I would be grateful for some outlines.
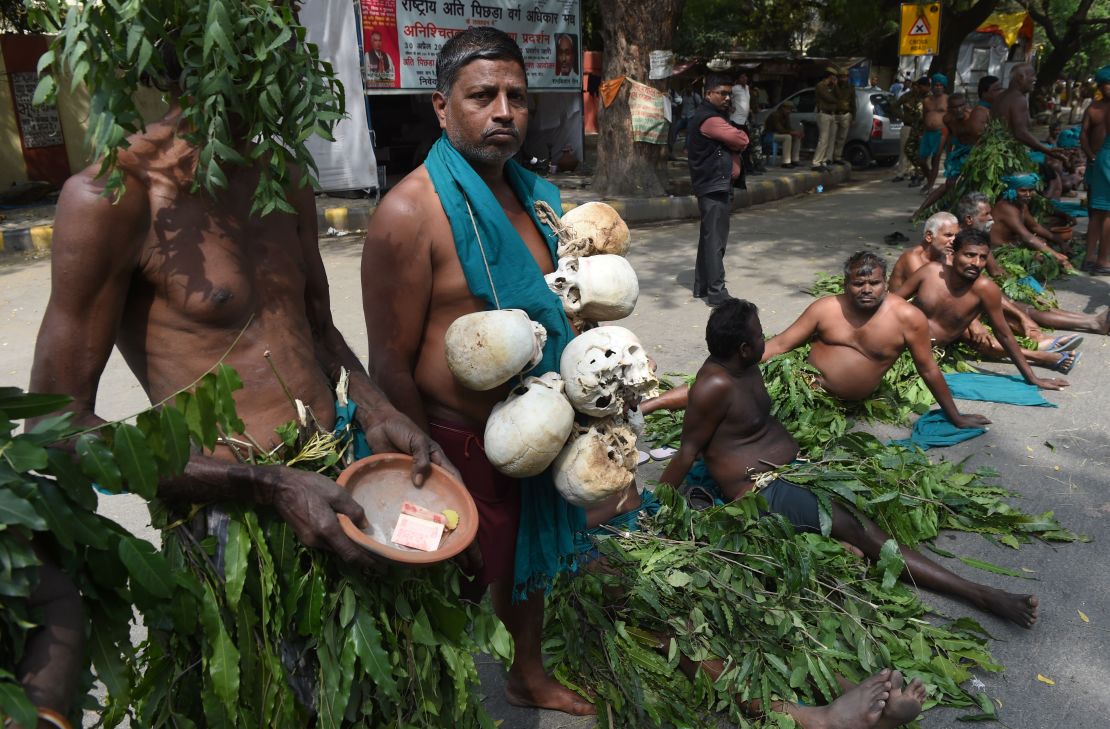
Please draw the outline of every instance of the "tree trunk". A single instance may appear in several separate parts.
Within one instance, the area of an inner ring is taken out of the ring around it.
[[[648,81],[649,55],[652,50],[669,50],[685,0],[608,0],[600,3],[604,49],[603,76],[606,80],[624,76],[662,89],[662,84]],[[633,142],[630,111],[627,88],[622,88],[610,107],[599,106],[598,161],[591,190],[602,196],[655,196],[665,194],[667,185],[665,170],[667,151],[665,146]]]
[[[941,17],[941,31],[938,43],[938,52],[933,58],[928,71],[929,75],[939,72],[945,74],[953,84],[955,83],[960,45],[967,36],[978,28],[990,15],[998,4],[998,0],[980,0],[975,5],[963,12],[957,12],[946,8]]]

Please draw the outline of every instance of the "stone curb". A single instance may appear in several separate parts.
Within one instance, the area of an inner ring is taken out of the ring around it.
[[[851,177],[850,167],[838,166],[825,173],[807,171],[780,177],[761,177],[750,179],[746,190],[736,190],[731,209],[736,210],[814,191],[819,185],[827,189],[849,181]],[[606,200],[631,225],[678,220],[697,219],[699,215],[696,196],[691,195],[643,198],[619,198]],[[373,203],[365,202],[343,206],[317,207],[317,221],[321,237],[346,233],[366,229],[376,207]],[[48,253],[52,242],[53,226],[48,224],[16,228],[0,231],[0,257],[13,254]],[[583,197],[588,197],[588,191],[564,191],[564,203],[567,208],[577,205]]]

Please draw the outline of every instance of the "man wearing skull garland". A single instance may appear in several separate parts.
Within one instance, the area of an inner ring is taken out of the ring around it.
[[[512,383],[483,392],[465,389],[448,367],[444,337],[449,326],[461,316],[493,309],[522,309],[548,331],[542,358],[531,375],[556,370],[562,349],[574,335],[559,300],[542,277],[555,270],[555,231],[538,219],[534,203],[545,202],[561,214],[558,190],[510,160],[520,148],[528,121],[527,82],[521,50],[509,36],[494,28],[474,27],[446,42],[437,58],[437,88],[431,101],[444,133],[423,164],[387,195],[376,211],[367,234],[362,263],[363,293],[372,371],[394,403],[438,440],[458,467],[479,508],[478,540],[484,564],[466,590],[476,599],[490,586],[494,608],[515,640],[515,655],[505,693],[512,704],[554,709],[580,715],[593,714],[593,705],[545,674],[540,651],[545,589],[558,572],[575,566],[574,534],[584,527],[584,514],[561,500],[548,474],[518,481],[498,473],[485,457],[481,435],[494,405],[507,397]]]

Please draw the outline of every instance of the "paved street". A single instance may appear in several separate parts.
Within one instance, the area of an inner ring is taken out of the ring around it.
[[[1033,513],[1051,509],[1065,526],[1092,537],[1091,543],[1067,545],[1032,544],[1016,552],[971,535],[943,535],[939,541],[945,549],[1010,567],[1033,570],[1030,582],[978,571],[948,559],[949,567],[973,579],[1013,591],[1035,591],[1041,599],[1041,619],[1032,632],[1011,626],[959,604],[927,593],[924,599],[949,616],[974,615],[996,637],[990,648],[1007,670],[980,678],[999,703],[1005,725],[1017,729],[1094,729],[1106,726],[1110,708],[1110,556],[1105,548],[1110,534],[1110,394],[1100,386],[1110,365],[1109,338],[1086,334],[1082,361],[1070,375],[1071,388],[1046,396],[1060,407],[1033,409],[976,403],[972,411],[984,413],[995,422],[986,435],[934,455],[997,468],[1005,484],[1021,493],[1020,506]],[[730,292],[758,303],[766,332],[777,332],[790,323],[812,299],[800,290],[812,282],[816,271],[836,272],[848,254],[867,247],[894,260],[900,251],[882,244],[883,236],[896,230],[917,241],[907,217],[921,199],[915,190],[886,182],[887,173],[862,174],[857,185],[755,207],[733,215],[727,266]],[[640,277],[641,295],[638,311],[623,324],[637,333],[664,372],[693,372],[704,358],[704,326],[709,309],[690,295],[698,225],[687,223],[636,229],[630,260]],[[26,386],[35,334],[49,294],[49,261],[14,261],[0,264],[0,383]],[[326,242],[323,254],[331,281],[336,322],[360,357],[366,354],[359,280],[361,241],[354,237]],[[117,354],[112,356],[101,384],[98,411],[106,417],[123,417],[142,409],[147,401]],[[510,708],[501,700],[496,666],[484,667],[491,709],[507,729],[592,726],[592,721]],[[1110,304],[1110,280],[1082,277],[1057,284],[1063,307],[1088,312]],[[102,511],[139,533],[151,536],[145,511],[134,498],[102,499]],[[958,712],[930,711],[922,725],[933,729],[956,726]],[[653,478],[660,472],[658,466],[645,468],[641,478]],[[1037,680],[1038,673],[1056,682],[1051,686]],[[1080,621],[1079,610],[1089,616],[1090,623]]]

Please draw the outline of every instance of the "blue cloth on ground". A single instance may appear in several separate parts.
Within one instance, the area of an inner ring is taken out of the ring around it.
[[[915,445],[922,450],[928,450],[933,447],[947,447],[979,436],[986,432],[985,428],[959,428],[952,424],[941,410],[931,410],[919,418],[912,429],[910,438],[890,442],[893,444],[908,448]]]
[[[1039,388],[1024,381],[1022,376],[979,373],[950,373],[943,376],[954,398],[1026,406],[1049,407],[1058,407],[1054,404],[1044,399]]]
[[[1039,294],[1044,293],[1045,289],[1043,285],[1035,278],[1031,275],[1027,275],[1017,280],[1017,283],[1029,287]]]
[[[542,361],[528,374],[537,375],[559,370],[561,352],[574,336],[560,299],[548,288],[538,264],[486,183],[443,135],[433,146],[424,163],[451,226],[457,253],[470,291],[485,302],[488,309],[521,309],[548,330]],[[514,572],[514,598],[521,599],[536,589],[548,590],[559,572],[577,569],[575,534],[585,528],[585,511],[566,502],[556,491],[550,469],[539,476],[520,480],[522,500]],[[533,203],[543,199],[561,216],[562,210],[559,189],[510,160],[505,166],[505,177],[517,198],[544,237],[554,264],[557,258],[557,238],[555,232],[539,220]],[[475,236],[475,225],[481,240]]]

